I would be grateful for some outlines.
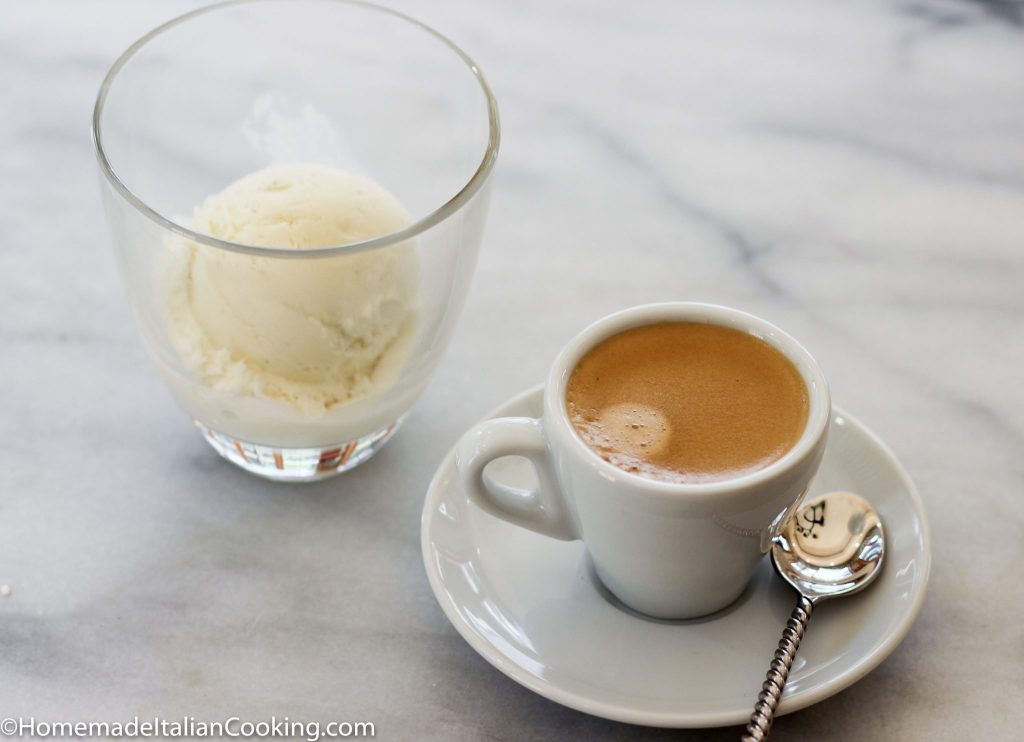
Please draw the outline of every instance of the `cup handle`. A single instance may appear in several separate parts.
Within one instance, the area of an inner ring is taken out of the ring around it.
[[[541,420],[527,417],[495,419],[483,422],[466,433],[457,445],[455,462],[462,482],[473,502],[488,513],[514,524],[557,539],[571,541],[581,537],[574,509],[557,481],[549,447]],[[539,485],[537,489],[525,493],[484,476],[484,469],[492,460],[511,455],[526,457],[535,469]]]

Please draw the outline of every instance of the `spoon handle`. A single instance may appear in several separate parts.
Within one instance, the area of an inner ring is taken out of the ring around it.
[[[778,703],[780,699],[796,654],[813,610],[813,602],[801,594],[788,621],[776,650],[749,722],[740,742],[760,742],[766,738],[770,729]]]

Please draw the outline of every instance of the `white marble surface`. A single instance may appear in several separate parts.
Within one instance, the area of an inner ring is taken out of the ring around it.
[[[419,555],[419,514],[425,488],[439,459],[465,426],[507,396],[539,380],[559,346],[589,320],[617,308],[653,300],[701,299],[739,306],[773,319],[811,347],[832,381],[834,398],[883,435],[907,465],[923,492],[936,538],[929,600],[908,638],[889,660],[850,690],[776,723],[779,739],[1009,739],[1018,734],[1024,685],[1024,588],[1013,568],[1024,558],[1024,331],[1024,10],[1012,2],[933,1],[676,3],[404,2],[398,4],[461,41],[488,74],[502,105],[504,135],[489,227],[469,305],[442,366],[399,437],[371,463],[344,478],[305,488],[265,484],[219,460],[180,414],[149,364],[131,322],[106,241],[88,129],[94,93],[109,63],[134,38],[190,3],[5,2],[0,39],[0,580],[13,591],[0,599],[0,715],[116,720],[134,715],[373,720],[380,740],[734,739],[737,729],[675,734],[615,724],[561,708],[514,684],[481,660],[450,628],[428,590]]]

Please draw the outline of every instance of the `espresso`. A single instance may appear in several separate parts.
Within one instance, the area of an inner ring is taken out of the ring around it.
[[[667,322],[633,328],[610,337],[589,351],[574,369],[567,386],[566,403],[571,422],[582,440],[605,460],[621,469],[653,479],[674,483],[702,483],[731,479],[759,470],[782,457],[800,438],[808,420],[809,400],[806,385],[794,364],[769,344],[749,334],[721,326],[686,322]]]

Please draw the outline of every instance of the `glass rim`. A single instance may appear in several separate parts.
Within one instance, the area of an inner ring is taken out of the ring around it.
[[[450,39],[426,24],[399,11],[364,0],[316,0],[358,7],[386,14],[411,24],[436,38],[456,54],[476,79],[486,99],[488,120],[488,142],[482,158],[472,176],[452,197],[426,215],[400,230],[366,240],[324,247],[306,248],[283,248],[259,246],[233,242],[195,231],[162,214],[137,196],[120,178],[114,170],[103,147],[101,118],[111,84],[119,72],[136,53],[152,40],[167,31],[195,17],[231,6],[268,2],[281,2],[281,0],[222,0],[216,3],[187,12],[157,26],[131,44],[114,62],[101,83],[94,106],[91,129],[95,153],[103,175],[119,194],[141,213],[158,225],[189,240],[224,250],[253,255],[289,258],[334,256],[386,247],[413,238],[445,220],[460,210],[483,186],[493,169],[500,143],[500,123],[496,99],[482,72],[473,59]]]

